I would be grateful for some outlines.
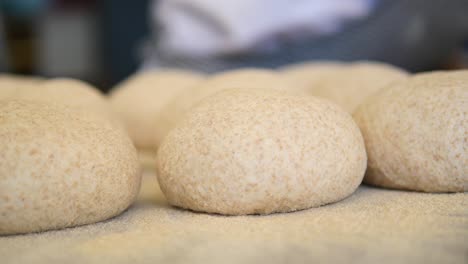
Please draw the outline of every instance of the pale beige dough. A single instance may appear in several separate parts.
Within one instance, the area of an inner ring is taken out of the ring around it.
[[[36,85],[43,81],[41,80],[43,79],[36,77],[26,77],[17,75],[9,74],[0,74],[0,100],[11,99],[14,95],[19,87],[29,86],[32,85]]]
[[[270,89],[229,89],[207,98],[194,107],[166,138],[159,149],[157,157],[157,168],[159,183],[169,202],[173,205],[198,211],[231,215],[256,214],[267,214],[277,212],[289,212],[322,205],[338,201],[345,198],[354,192],[362,180],[366,166],[366,156],[364,144],[360,131],[350,115],[334,104],[320,98],[296,96]]]
[[[129,134],[137,148],[147,151],[151,151],[157,147],[164,136],[157,132],[167,129],[161,127],[165,125],[158,121],[162,108],[177,94],[186,90],[190,90],[205,77],[194,72],[179,70],[162,70],[160,71],[150,71],[137,74],[126,80],[113,89],[110,95],[110,100],[112,107],[124,123],[127,129]]]
[[[156,152],[155,150],[147,149],[138,149],[138,157],[141,165],[143,169],[148,170],[152,170],[153,172],[155,168],[156,158]]]
[[[159,125],[156,131],[157,137],[163,139],[167,134],[185,115],[195,105],[205,98],[216,93],[227,89],[242,88],[248,89],[259,88],[266,88],[274,90],[278,90],[288,92],[294,94],[300,92],[295,89],[296,85],[286,78],[284,78],[273,71],[264,69],[250,68],[243,68],[224,72],[216,74],[202,82],[193,89],[183,91],[174,98],[162,111],[157,122]]]
[[[130,139],[122,129],[118,129],[108,120],[90,112],[68,107],[60,104],[11,100],[0,103],[0,234],[16,234],[49,230],[75,226],[101,221],[117,215],[130,206],[137,196],[141,178],[139,165],[136,151]]]
[[[370,98],[355,112],[354,117],[361,129],[364,137],[369,158],[367,174],[364,181],[369,184],[389,188],[429,192],[459,192],[468,191],[468,70],[448,72],[437,72],[418,74],[409,79],[394,83]]]
[[[336,76],[336,73],[341,69],[345,68],[348,64],[344,62],[334,61],[311,61],[313,62],[308,62],[293,64],[287,66],[279,69],[279,74],[286,78],[291,82],[295,84],[295,88],[300,92],[310,95],[314,93],[314,90],[319,80],[326,77],[327,75],[332,76]]]
[[[333,101],[351,113],[355,110],[357,106],[369,96],[381,89],[385,86],[392,82],[408,78],[408,73],[401,69],[390,65],[378,62],[363,61],[352,63],[330,63],[305,64],[301,66],[297,66],[283,72],[283,74],[292,79],[310,95],[321,97]]]
[[[117,124],[117,120],[115,116],[112,112],[106,99],[102,93],[94,87],[86,82],[75,79],[65,78],[59,78],[55,79],[49,79],[36,84],[20,87],[16,91],[13,98],[20,100],[27,100],[48,103],[57,103],[66,105],[75,108],[92,112],[112,120]]]
[[[158,186],[155,175],[149,173],[143,177],[141,193],[137,202],[121,215],[101,223],[51,232],[13,236],[0,236],[0,255],[3,263],[14,264],[34,263],[39,264],[101,264],[105,263],[120,264],[136,263],[205,264],[251,264],[320,263],[335,264],[352,263],[354,259],[361,264],[391,264],[400,263],[423,264],[439,264],[443,263],[466,264],[468,228],[468,193],[436,194],[388,190],[361,185],[352,196],[338,203],[287,214],[231,216],[198,213],[169,206]]]

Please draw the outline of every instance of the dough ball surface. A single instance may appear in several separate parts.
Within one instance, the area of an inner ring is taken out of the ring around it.
[[[0,100],[9,99],[11,99],[19,88],[25,86],[36,85],[42,82],[42,78],[32,77],[25,77],[16,75],[8,74],[0,74]]]
[[[157,169],[160,186],[171,204],[197,211],[230,215],[257,214],[267,214],[277,212],[288,212],[322,205],[338,201],[352,194],[361,182],[366,168],[366,153],[361,133],[350,115],[331,102],[317,98],[295,96],[269,89],[231,89],[216,94],[204,100],[191,111],[168,135],[160,147],[157,157]]]
[[[369,159],[367,172],[364,181],[369,184],[389,188],[429,192],[459,192],[468,191],[468,96],[468,70],[448,72],[437,72],[418,74],[407,80],[394,83],[370,98],[358,108],[353,116],[360,127],[363,134]]]
[[[253,89],[257,88],[264,89],[269,89],[295,93],[293,84],[273,71],[264,69],[248,68],[233,70],[219,73],[199,83],[194,89],[183,91],[172,100],[163,110],[157,123],[160,124],[157,129],[156,133],[158,138],[164,138],[167,134],[190,110],[193,107],[205,98],[224,90],[240,88],[245,89]]]
[[[161,130],[168,130],[163,128],[164,124],[158,122],[163,107],[172,100],[174,96],[185,90],[189,90],[204,78],[202,75],[193,72],[178,70],[164,70],[162,71],[149,71],[138,74],[128,79],[112,90],[110,97],[112,107],[125,124],[130,136],[137,147],[143,149],[151,149],[158,146],[164,135],[158,132]]]
[[[347,64],[343,62],[333,61],[315,61],[313,62],[300,63],[289,65],[280,69],[279,73],[286,78],[291,82],[294,83],[297,90],[305,94],[312,95],[315,88],[320,79],[335,76],[338,71],[346,67]]]
[[[15,100],[0,103],[0,234],[14,234],[43,231],[87,224],[104,220],[117,215],[129,207],[136,197],[139,190],[141,175],[136,151],[130,139],[122,129],[118,129],[108,120],[92,113],[58,104]]]
[[[339,70],[335,75],[327,75],[318,82],[317,86],[312,95],[328,99],[336,103],[342,107],[347,111],[351,113],[368,97],[381,89],[390,83],[408,78],[408,73],[400,69],[390,65],[376,62],[357,62]]]
[[[57,103],[62,104],[82,110],[89,111],[114,121],[117,123],[115,116],[112,112],[106,99],[99,90],[87,83],[79,80],[66,78],[59,78],[55,79],[46,80],[36,84],[20,87],[14,95],[13,99],[49,103]]]
[[[376,62],[367,62],[366,61],[353,63],[327,63],[307,64],[300,66],[292,67],[283,73],[291,79],[296,80],[299,87],[305,90],[307,94],[324,98],[333,101],[351,114],[366,98],[392,82],[408,78],[408,73],[396,67],[387,64]]]

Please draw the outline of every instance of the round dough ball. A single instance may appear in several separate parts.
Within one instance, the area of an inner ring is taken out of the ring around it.
[[[360,131],[350,115],[331,102],[317,98],[296,96],[265,89],[233,89],[221,92],[206,99],[194,108],[168,135],[160,147],[157,157],[157,170],[160,186],[168,201],[173,205],[198,211],[231,215],[256,214],[267,214],[277,212],[289,212],[327,204],[341,200],[353,193],[361,182],[366,168],[366,156],[364,144]]]
[[[0,74],[0,100],[13,98],[17,90],[21,87],[40,84],[39,83],[43,80],[41,78],[35,77],[21,77],[16,75],[6,74]]]
[[[294,64],[281,68],[279,73],[293,83],[298,91],[309,95],[313,94],[314,89],[320,79],[327,75],[331,77],[336,76],[337,71],[345,68],[347,64],[343,62],[325,61],[313,61],[315,62],[310,62]]]
[[[322,65],[318,64],[313,66],[307,65],[301,69],[297,69],[285,74],[301,83],[303,88],[311,95],[328,99],[338,104],[351,114],[366,98],[392,82],[408,78],[408,73],[400,69],[390,65],[376,62],[357,62],[352,64],[326,64]]]
[[[136,150],[123,130],[117,129],[106,119],[88,112],[58,104],[11,100],[0,104],[0,234],[15,234],[33,232],[76,226],[101,221],[117,215],[127,208],[135,199],[138,193],[141,178]]]
[[[375,62],[358,62],[350,65],[339,70],[334,74],[330,74],[326,75],[318,81],[316,88],[313,90],[312,95],[328,99],[336,103],[342,107],[347,111],[351,113],[368,97],[392,82],[407,79],[409,74],[403,70],[387,64]]]
[[[14,85],[13,87],[10,83],[4,82],[1,79],[0,81],[0,100],[10,99],[12,96],[15,90]]]
[[[160,124],[156,130],[156,138],[162,140],[168,133],[184,116],[189,110],[203,99],[223,90],[237,88],[253,89],[254,88],[268,88],[273,90],[286,91],[296,93],[293,89],[294,85],[273,71],[264,69],[245,68],[243,69],[233,70],[217,74],[200,83],[195,89],[187,90],[176,96],[162,111],[157,123]]]
[[[189,90],[204,78],[202,75],[193,72],[178,70],[166,70],[157,72],[151,71],[138,74],[130,78],[119,85],[111,92],[110,99],[113,108],[123,121],[133,141],[138,148],[145,149],[151,149],[158,146],[160,139],[156,130],[162,125],[157,122],[162,108],[177,94],[185,90]]]
[[[14,98],[18,100],[24,100],[48,103],[57,103],[84,110],[93,112],[116,122],[116,118],[111,112],[110,107],[105,97],[94,87],[80,80],[64,78],[58,78],[41,82],[35,85],[31,85],[20,87],[15,93]]]
[[[21,85],[36,84],[38,84],[45,80],[44,79],[44,78],[36,76],[25,75],[21,75],[2,73],[4,74],[0,74],[0,83],[13,83]]]
[[[394,83],[370,98],[357,109],[354,116],[362,131],[364,137],[369,158],[368,169],[365,179],[366,183],[373,185],[390,188],[429,192],[459,192],[468,191],[468,124],[467,120],[468,112],[468,70],[449,72],[438,72],[419,74],[407,80]]]

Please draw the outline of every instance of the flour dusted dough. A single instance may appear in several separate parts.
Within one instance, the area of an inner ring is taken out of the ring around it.
[[[167,134],[189,111],[195,105],[205,98],[218,92],[228,89],[243,88],[247,89],[264,88],[275,90],[285,91],[293,93],[298,93],[294,88],[294,84],[287,79],[270,70],[251,68],[243,68],[224,72],[216,74],[202,82],[194,89],[184,91],[177,95],[167,106],[163,108],[161,115],[157,122],[159,125],[156,132],[158,138],[164,138]]]
[[[369,158],[368,170],[364,181],[369,184],[390,188],[430,192],[459,192],[468,191],[468,120],[468,70],[449,72],[438,72],[418,74],[408,80],[395,83],[368,99],[356,112],[354,116],[362,131],[364,137]]]
[[[57,104],[10,100],[0,103],[0,234],[14,234],[49,230],[86,224],[104,220],[119,214],[129,206],[137,196],[141,177],[136,151],[128,137],[122,129],[118,129],[108,120],[92,113]]]
[[[164,135],[157,132],[162,129],[163,124],[159,123],[158,121],[161,110],[175,95],[185,90],[189,90],[204,78],[203,76],[194,72],[178,70],[164,70],[160,71],[149,71],[135,75],[113,89],[110,96],[110,100],[113,108],[123,121],[135,145],[140,149],[150,150],[158,146]]]
[[[216,94],[204,100],[190,111],[187,115],[168,135],[158,151],[157,162],[158,179],[162,190],[171,204],[192,210],[231,215],[254,214],[267,214],[275,212],[288,212],[308,208],[338,201],[352,194],[361,182],[366,166],[366,156],[364,144],[360,131],[350,115],[334,104],[318,98],[294,96],[268,89],[231,89]]]

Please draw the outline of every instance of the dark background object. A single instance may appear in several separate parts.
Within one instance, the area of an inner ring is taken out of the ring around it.
[[[35,48],[37,44],[37,33],[34,26],[40,13],[44,8],[46,1],[42,0],[0,0],[0,6],[3,29],[3,33],[4,35],[0,40],[5,42],[0,46],[6,50],[1,53],[4,54],[8,54],[9,66],[11,70],[18,74],[35,74],[35,67],[37,63],[37,56]]]
[[[463,54],[463,42],[468,41],[468,0],[380,0],[371,16],[346,25],[340,33],[301,42],[283,42],[279,50],[262,52],[257,54],[238,54],[234,56],[222,56],[214,58],[185,58],[158,53],[155,43],[158,37],[157,28],[151,27],[150,0],[131,1],[119,0],[0,0],[1,16],[5,35],[0,36],[0,50],[0,69],[5,67],[8,72],[28,74],[41,74],[49,77],[60,76],[68,76],[89,81],[104,91],[108,90],[114,85],[139,69],[145,56],[154,57],[160,67],[175,67],[192,69],[207,72],[214,72],[242,67],[257,67],[276,68],[287,64],[310,60],[377,60],[387,62],[414,71],[459,67],[466,62],[466,52]],[[71,43],[74,48],[62,47]],[[85,58],[79,61],[68,58]]]
[[[105,0],[100,2],[99,9],[101,20],[102,41],[101,46],[104,59],[105,79],[106,87],[112,86],[137,70],[141,62],[140,50],[145,39],[149,34],[149,25],[150,21],[148,8],[150,0],[129,1],[123,0]]]
[[[37,63],[37,54],[35,53],[36,37],[36,33],[32,25],[34,22],[34,18],[23,17],[18,17],[6,15],[4,19],[5,40],[6,40],[5,46],[8,47],[7,53],[10,55],[9,65],[14,72],[18,74],[35,74],[35,66]]]

